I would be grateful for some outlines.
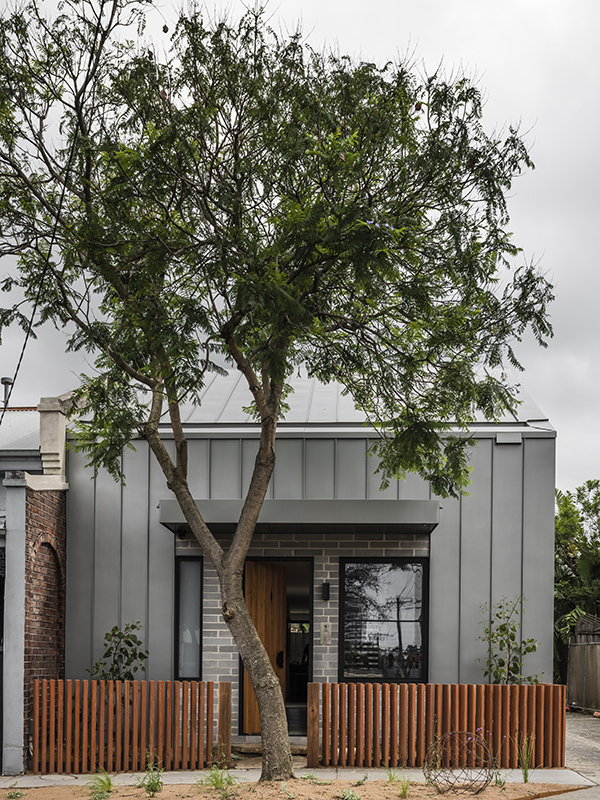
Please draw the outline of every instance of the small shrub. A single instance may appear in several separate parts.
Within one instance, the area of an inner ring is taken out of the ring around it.
[[[214,764],[207,772],[206,776],[197,781],[198,785],[209,786],[218,790],[221,790],[227,787],[233,786],[236,782],[236,779],[229,773],[227,769],[221,768],[216,764]]]
[[[389,767],[384,767],[387,777],[388,783],[394,783],[398,781],[400,777],[399,773],[397,768]]]
[[[149,797],[153,797],[162,790],[163,784],[163,777],[164,769],[159,767],[154,761],[152,756],[148,753],[146,769],[144,775],[138,779],[136,786],[145,790]]]
[[[361,800],[359,796],[354,792],[350,789],[344,789],[342,793],[341,798],[343,800]]]
[[[90,792],[91,800],[107,800],[113,789],[113,785],[112,778],[105,771],[94,776],[85,783]]]
[[[141,622],[129,622],[121,629],[115,625],[104,637],[104,654],[89,671],[93,679],[106,680],[135,680],[135,673],[139,670],[145,672],[144,662],[148,657],[148,651],[143,649],[141,640],[137,637],[136,633],[141,627]]]
[[[23,792],[20,789],[16,788],[16,784],[13,784],[10,788],[7,794],[8,800],[17,800],[23,796]]]
[[[523,664],[525,656],[536,651],[538,645],[535,639],[522,639],[519,613],[525,598],[521,595],[511,600],[504,596],[490,611],[486,603],[480,606],[484,618],[483,625],[489,619],[482,635],[478,639],[488,645],[488,655],[484,667],[484,677],[490,677],[493,684],[506,684],[539,683],[539,676],[523,676]]]

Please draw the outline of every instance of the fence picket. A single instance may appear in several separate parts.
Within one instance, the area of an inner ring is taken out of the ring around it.
[[[58,680],[58,715],[57,736],[58,740],[57,745],[57,771],[62,774],[63,770],[64,760],[64,680]]]
[[[340,684],[339,689],[339,708],[340,732],[339,753],[340,751],[339,765],[346,768],[347,760],[347,688],[346,684]]]
[[[390,754],[391,763],[390,766],[397,767],[399,763],[399,753],[398,749],[399,743],[398,699],[398,684],[391,684],[390,689],[390,737],[391,741]]]
[[[197,709],[198,697],[198,685],[196,681],[192,681],[190,689],[190,766],[190,770],[195,770],[197,767],[197,737],[198,715]]]
[[[213,763],[213,739],[214,733],[213,729],[214,717],[214,682],[207,682],[206,685],[206,764],[210,767]]]
[[[82,681],[81,706],[81,726],[82,730],[81,735],[81,771],[84,772],[90,771],[92,765],[88,766],[89,753],[88,742],[89,701],[89,685],[88,681]],[[59,767],[57,771],[60,772],[63,770]],[[59,745],[61,738],[59,734]]]
[[[353,683],[348,685],[347,693],[348,691],[348,766],[354,766],[356,763],[356,738],[355,734],[356,730],[356,685]]]
[[[331,686],[331,761],[332,765],[337,767],[339,765],[338,740],[339,729],[338,720],[338,684],[334,682]]]
[[[206,717],[205,711],[206,693],[206,686],[204,682],[199,685],[198,709],[199,707],[198,732],[198,751],[197,768],[200,769],[204,768],[205,764],[205,733],[206,727],[205,723]]]
[[[356,747],[355,766],[360,767],[365,766],[364,755],[364,684],[360,683],[356,685]]]

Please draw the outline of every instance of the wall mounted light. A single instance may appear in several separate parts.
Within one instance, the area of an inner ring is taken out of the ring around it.
[[[329,601],[330,597],[330,583],[325,581],[322,585],[322,599],[325,601]]]

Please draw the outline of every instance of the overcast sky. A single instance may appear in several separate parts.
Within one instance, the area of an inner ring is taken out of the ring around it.
[[[478,81],[486,99],[484,121],[487,131],[517,122],[526,137],[536,169],[516,181],[510,204],[514,241],[524,249],[527,260],[534,259],[554,283],[556,298],[551,311],[555,334],[547,351],[528,341],[517,350],[526,369],[518,379],[557,428],[557,487],[570,490],[589,478],[599,477],[600,427],[597,422],[600,273],[596,238],[600,213],[600,156],[598,151],[600,50],[597,40],[600,29],[600,3],[596,0],[416,0],[371,0],[364,2],[341,0],[272,0],[267,7],[273,26],[294,29],[300,20],[307,39],[317,50],[326,45],[366,60],[380,62],[408,56],[422,72],[432,73],[442,61],[447,71],[461,70]],[[59,394],[75,386],[81,362],[63,357],[64,342],[60,334],[47,330],[28,349],[10,405],[35,405],[40,397]],[[22,340],[20,331],[9,333],[0,353],[0,375],[13,375]],[[159,5],[166,17],[172,16],[171,3]],[[233,1],[227,6],[234,11],[242,5]],[[7,270],[0,262],[0,276]]]

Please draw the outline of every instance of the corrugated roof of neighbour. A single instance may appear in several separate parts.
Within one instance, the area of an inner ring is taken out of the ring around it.
[[[12,409],[8,408],[0,429],[0,451],[23,451],[27,450],[38,451],[40,442],[39,435],[39,415],[36,409]]]
[[[338,383],[323,384],[312,378],[297,375],[290,382],[294,390],[285,400],[290,408],[280,425],[363,425],[365,420],[364,414],[355,408],[352,398],[342,393],[342,388]],[[232,370],[224,377],[215,374],[208,382],[201,395],[201,404],[197,406],[187,405],[182,409],[182,421],[187,425],[237,425],[254,422],[253,417],[242,410],[250,404],[250,396],[246,381],[242,374],[236,370]],[[543,423],[541,427],[550,428],[547,417],[518,384],[515,389],[515,395],[520,402],[515,415],[507,414],[500,420],[500,424],[516,425],[514,424]],[[486,420],[482,417],[477,421],[484,424]]]

